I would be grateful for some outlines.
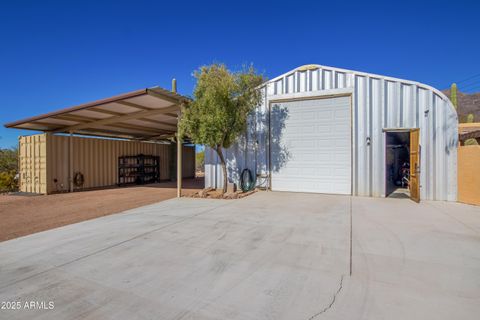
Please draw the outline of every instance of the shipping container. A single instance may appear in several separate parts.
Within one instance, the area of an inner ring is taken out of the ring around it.
[[[76,136],[43,134],[19,137],[19,160],[20,165],[19,184],[20,191],[36,193],[49,194],[69,191],[71,187],[76,191],[113,186],[118,183],[118,156],[134,156],[140,154],[158,156],[160,160],[160,181],[166,181],[172,179],[171,171],[175,172],[176,160],[176,153],[170,150],[177,150],[173,144],[109,139],[91,138]],[[182,170],[184,178],[193,178],[195,174],[195,146],[183,146],[183,166]],[[84,179],[83,184],[79,186],[71,183],[75,173],[81,173]]]

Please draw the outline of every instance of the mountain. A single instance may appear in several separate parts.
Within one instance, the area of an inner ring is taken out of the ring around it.
[[[457,111],[460,124],[467,122],[467,117],[470,113],[474,114],[474,122],[480,122],[480,92],[478,93],[469,94],[460,92],[457,89],[457,98],[458,106]],[[445,89],[441,91],[450,98],[450,89]]]

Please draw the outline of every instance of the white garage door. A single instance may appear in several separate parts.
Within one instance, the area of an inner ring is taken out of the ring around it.
[[[272,190],[281,191],[307,192],[341,194],[351,194],[351,124],[350,97],[338,97],[334,98],[276,103],[271,104],[271,148]]]

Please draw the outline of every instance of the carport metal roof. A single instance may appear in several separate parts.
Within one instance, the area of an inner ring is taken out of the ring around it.
[[[5,127],[41,131],[52,133],[69,133],[70,137],[74,134],[89,135],[102,137],[136,139],[141,140],[161,140],[173,137],[177,131],[178,119],[181,112],[181,106],[188,102],[188,98],[176,93],[176,80],[172,80],[173,92],[159,87],[147,88],[92,102],[5,124]],[[182,183],[182,143],[177,143],[177,197],[181,197]],[[71,164],[73,157],[71,150],[67,159]],[[73,177],[73,166],[69,165],[70,177]],[[73,191],[73,179],[70,179],[70,191]]]
[[[69,133],[116,138],[121,138],[145,140],[161,140],[173,136],[177,130],[177,119],[181,109],[181,105],[188,101],[186,97],[159,87],[152,87],[123,94],[52,112],[5,124],[5,127],[40,131],[54,133]]]

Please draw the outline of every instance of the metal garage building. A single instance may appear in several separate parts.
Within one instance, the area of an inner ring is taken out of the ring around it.
[[[257,185],[276,191],[311,192],[381,197],[388,196],[391,188],[403,184],[397,173],[409,166],[408,182],[411,197],[415,200],[423,199],[457,201],[457,114],[449,99],[438,90],[421,83],[361,72],[316,65],[306,65],[271,80],[263,85],[264,101],[250,118],[246,134],[235,146],[226,151],[226,160],[231,182],[239,184],[239,176],[243,169],[248,168],[257,176]],[[222,184],[222,172],[215,152],[207,149],[205,161],[205,186],[220,188]]]

